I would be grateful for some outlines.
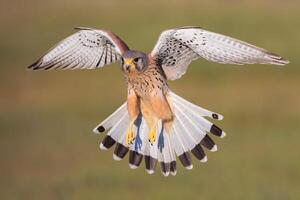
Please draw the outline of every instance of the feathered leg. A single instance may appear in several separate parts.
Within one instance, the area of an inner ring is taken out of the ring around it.
[[[127,107],[130,120],[130,124],[128,130],[127,128],[125,140],[126,145],[132,145],[135,138],[135,135],[133,129],[134,124],[140,112],[140,100],[132,89],[130,89],[129,91],[128,89]]]
[[[156,131],[158,119],[154,112],[153,111],[152,107],[150,102],[141,100],[141,111],[143,116],[146,120],[147,124],[149,128],[149,131],[148,138],[151,145],[155,142],[156,138]]]
[[[142,113],[146,120],[148,124],[150,129],[149,136],[149,141],[152,145],[156,138],[156,132],[157,124],[159,120],[162,120],[163,124],[163,125],[166,129],[168,131],[172,125],[172,121],[174,120],[174,115],[167,99],[167,98],[162,92],[160,93],[153,92],[149,97],[149,98],[141,100],[141,109]]]

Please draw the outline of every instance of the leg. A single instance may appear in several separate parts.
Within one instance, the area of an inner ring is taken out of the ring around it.
[[[149,132],[148,139],[152,146],[156,139],[156,127],[158,119],[153,111],[153,110],[151,106],[150,102],[145,101],[141,101],[141,111],[145,119],[150,130]]]
[[[168,95],[164,96],[165,95],[161,94],[152,97],[150,102],[154,112],[157,117],[157,118],[162,120],[163,125],[167,132],[169,132],[170,128],[171,128],[175,117],[173,113],[172,103],[171,100]]]
[[[154,119],[154,121],[150,126],[149,125],[150,129],[148,137],[150,144],[153,145],[154,141],[155,143],[156,137],[156,129],[157,119]]]
[[[169,113],[173,113],[171,115],[171,117],[169,117],[163,120],[164,127],[168,133],[169,131],[170,133],[170,130],[173,124],[173,122],[175,118],[173,106],[171,99],[167,93],[166,98],[167,103],[169,106],[169,111],[170,109]]]
[[[132,144],[135,138],[135,136],[133,130],[134,123],[136,119],[137,118],[140,111],[139,106],[140,108],[140,102],[139,98],[138,98],[133,90],[128,90],[127,107],[129,115],[130,120],[130,124],[128,129],[127,129],[125,141],[127,145],[128,145]]]
[[[132,131],[133,127],[134,121],[131,121],[130,124],[129,128],[127,129],[125,141],[126,145],[130,145],[134,143],[133,142],[135,138],[135,136],[133,130]]]

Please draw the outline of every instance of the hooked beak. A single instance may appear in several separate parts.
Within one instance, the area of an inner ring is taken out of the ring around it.
[[[135,70],[135,65],[132,58],[129,58],[124,60],[124,65],[123,66],[125,71],[129,72]]]

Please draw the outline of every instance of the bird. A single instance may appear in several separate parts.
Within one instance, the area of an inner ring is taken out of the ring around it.
[[[127,88],[127,100],[115,111],[93,129],[94,134],[107,133],[99,144],[100,150],[107,150],[114,146],[113,159],[119,161],[129,154],[128,162],[131,169],[138,169],[144,157],[146,173],[151,174],[155,173],[156,165],[160,165],[160,171],[164,176],[177,175],[177,158],[187,170],[191,170],[193,166],[191,153],[198,160],[203,163],[207,162],[207,151],[215,152],[218,148],[212,137],[218,137],[223,138],[226,134],[221,128],[207,119],[222,120],[223,116],[194,104],[174,93],[168,86],[168,81],[179,79],[185,74],[190,63],[195,60],[202,58],[215,63],[240,65],[249,64],[262,64],[285,65],[289,63],[287,59],[256,46],[234,38],[206,30],[197,26],[187,26],[165,30],[161,33],[152,51],[148,54],[137,50],[131,50],[123,40],[111,31],[85,27],[78,27],[74,33],[57,44],[27,69],[34,70],[46,70],[59,69],[63,70],[86,69],[96,69],[119,61],[121,70],[125,77]]]

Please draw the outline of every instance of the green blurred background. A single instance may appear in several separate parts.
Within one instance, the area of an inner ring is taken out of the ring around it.
[[[180,1],[153,0],[149,1],[54,0],[50,1],[26,0],[20,1],[0,0],[0,162],[0,199],[125,199],[276,199],[281,200],[300,199],[300,153],[299,148],[300,132],[300,78],[299,57],[300,29],[300,2],[296,0],[239,1],[235,0],[203,1],[190,0]],[[31,72],[26,70],[26,66],[32,63],[55,43],[74,32],[73,27],[86,26],[112,30],[125,40],[131,48],[149,52],[153,47],[160,32],[164,29],[186,25],[198,25],[209,30],[229,35],[255,44],[282,55],[290,60],[292,64],[282,67],[257,65],[245,66],[220,65],[201,60],[194,62],[182,79],[170,83],[171,88],[178,94],[191,101],[206,108],[225,115],[224,121],[216,123],[227,132],[227,137],[222,139],[215,138],[219,148],[217,153],[208,153],[209,163],[203,164],[194,159],[194,170],[185,171],[179,164],[178,176],[166,178],[161,175],[158,169],[155,174],[151,176],[145,173],[143,164],[138,170],[130,170],[126,160],[119,162],[112,161],[112,151],[99,151],[98,144],[104,135],[93,135],[91,131],[94,126],[115,110],[126,99],[126,90],[123,76],[116,64],[99,70]]]

